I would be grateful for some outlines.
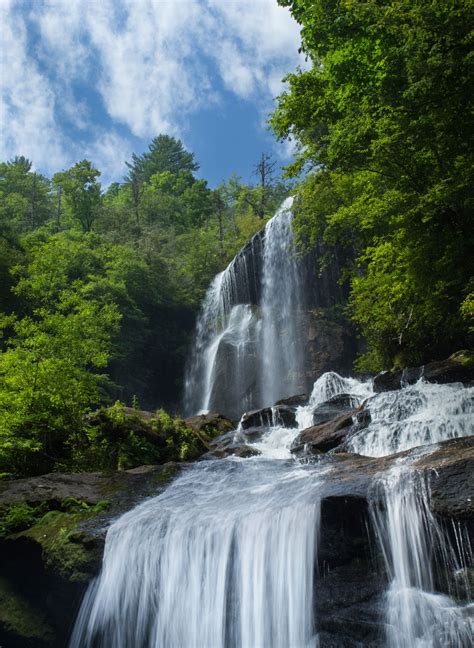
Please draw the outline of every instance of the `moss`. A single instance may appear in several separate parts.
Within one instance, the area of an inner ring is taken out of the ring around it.
[[[469,350],[463,350],[455,353],[450,356],[450,359],[463,366],[468,367],[474,366],[474,352]]]
[[[25,645],[46,645],[52,642],[54,638],[54,634],[45,617],[42,613],[33,608],[30,603],[23,598],[15,589],[8,580],[0,575],[0,625],[10,634],[25,640]]]
[[[45,565],[64,578],[73,582],[87,582],[96,570],[98,561],[100,562],[101,545],[100,541],[76,529],[79,525],[101,513],[107,507],[107,502],[100,502],[94,506],[90,506],[73,498],[68,498],[64,505],[66,511],[53,510],[46,513],[31,526],[27,529],[7,536],[12,539],[27,538],[33,540],[42,547]]]

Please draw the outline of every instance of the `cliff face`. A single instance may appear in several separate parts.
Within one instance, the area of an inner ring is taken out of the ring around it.
[[[347,296],[340,284],[341,268],[338,248],[327,250],[321,242],[308,254],[301,256],[294,244],[291,213],[284,207],[242,248],[223,273],[215,278],[207,292],[197,324],[195,342],[189,358],[186,383],[185,408],[188,414],[217,409],[236,421],[246,409],[271,405],[275,401],[298,392],[306,392],[321,374],[330,370],[346,374],[350,372],[358,349],[354,328],[344,316],[343,311]]]

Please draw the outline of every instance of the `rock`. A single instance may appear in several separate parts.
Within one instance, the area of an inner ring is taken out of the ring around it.
[[[374,378],[373,387],[375,392],[380,392],[396,390],[404,386],[416,383],[421,377],[428,382],[439,383],[443,384],[446,383],[457,382],[468,383],[474,380],[474,353],[470,351],[461,351],[454,354],[445,360],[432,362],[415,368],[407,368],[402,370],[392,371],[386,371],[379,374]]]
[[[265,408],[258,410],[253,410],[245,413],[242,417],[240,422],[243,429],[253,428],[261,426],[265,426],[280,425],[286,427],[296,427],[296,410],[292,407],[281,405]]]
[[[235,429],[235,426],[233,422],[224,416],[218,413],[207,413],[209,414],[195,415],[184,420],[185,425],[194,431],[199,433],[204,432],[209,436],[214,437]]]
[[[331,420],[321,424],[313,426],[302,431],[295,439],[291,447],[291,452],[298,454],[305,453],[315,453],[326,452],[337,447],[344,441],[350,430],[356,410],[353,409]]]
[[[353,412],[359,405],[359,401],[355,397],[348,394],[339,394],[322,403],[316,407],[313,413],[313,425],[318,425],[331,420],[344,413]]]
[[[278,400],[274,405],[284,405],[288,406],[295,407],[307,404],[309,398],[307,394],[299,394],[290,397]]]
[[[236,456],[242,458],[248,458],[253,456],[257,456],[261,454],[261,452],[255,448],[245,444],[237,444],[225,447],[219,447],[212,450],[207,453],[202,457],[206,459],[211,459],[215,458],[220,459],[230,456]]]
[[[474,436],[443,442],[429,455],[421,458],[414,463],[415,468],[429,471],[431,491],[431,510],[440,517],[471,520],[474,529]]]
[[[204,455],[201,459],[220,459],[232,455],[245,458],[262,454],[255,448],[253,448],[245,443],[245,436],[241,433],[229,432],[213,440],[210,444],[210,451]]]
[[[59,648],[66,645],[78,607],[88,583],[100,570],[106,531],[111,521],[147,497],[157,494],[185,465],[170,463],[159,466],[145,466],[117,473],[62,474],[58,473],[0,483],[0,646],[24,648]],[[19,529],[9,529],[13,519]]]
[[[166,449],[166,435],[153,425],[152,420],[156,420],[157,414],[152,412],[142,410],[138,410],[128,407],[121,407],[117,418],[110,415],[110,410],[103,408],[91,413],[87,417],[87,421],[90,425],[95,426],[106,436],[110,438],[126,437],[131,433],[144,439],[153,446],[162,449]]]

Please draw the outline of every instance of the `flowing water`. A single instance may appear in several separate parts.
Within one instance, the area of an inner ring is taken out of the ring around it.
[[[455,385],[442,386],[423,383],[395,392],[373,395],[370,383],[327,373],[316,382],[308,405],[297,409],[298,428],[267,427],[253,446],[263,454],[247,459],[230,458],[199,462],[186,469],[162,494],[148,500],[116,521],[108,531],[102,573],[91,585],[83,603],[71,642],[71,648],[305,648],[319,646],[314,610],[317,591],[315,576],[320,518],[320,491],[331,469],[329,461],[302,463],[291,458],[290,446],[300,430],[308,425],[315,408],[329,398],[348,392],[360,401],[366,400],[372,423],[363,431],[355,431],[350,443],[353,450],[371,456],[389,455],[398,450],[422,446],[373,479],[370,501],[371,518],[389,580],[385,602],[385,636],[379,643],[394,648],[467,648],[473,642],[472,606],[456,604],[456,586],[449,595],[436,592],[439,574],[455,575],[465,597],[469,587],[465,571],[473,559],[469,541],[461,527],[455,529],[456,547],[430,511],[429,479],[409,465],[432,448],[422,447],[435,441],[472,434],[474,389]]]
[[[378,458],[409,450],[373,479],[369,495],[370,518],[382,557],[387,586],[379,645],[394,648],[467,648],[473,644],[473,607],[456,601],[469,599],[468,567],[472,566],[472,550],[463,524],[453,522],[451,530],[443,528],[430,510],[430,478],[416,467],[415,462],[440,442],[474,434],[474,389],[459,384],[433,385],[422,381],[397,391],[373,395],[371,381],[363,382],[328,372],[315,382],[307,405],[297,408],[295,429],[280,427],[277,416],[250,445],[260,452],[260,456],[201,461],[186,468],[161,494],[149,499],[114,522],[107,534],[102,570],[86,593],[71,639],[71,648],[315,648],[319,645],[318,622],[314,614],[317,601],[317,563],[321,500],[334,463],[330,454],[318,460],[296,460],[289,450],[300,431],[312,425],[316,408],[335,396],[366,409],[365,427],[354,420],[344,451]],[[198,321],[194,346],[187,369],[185,402],[188,414],[217,410],[238,418],[246,409],[273,405],[276,400],[302,391],[305,360],[303,342],[305,299],[301,265],[293,250],[292,199],[288,199],[274,216],[209,287]],[[240,426],[235,432],[236,441],[246,435]]]
[[[447,534],[430,511],[430,497],[429,478],[409,465],[426,452],[423,446],[446,440],[474,434],[474,388],[464,388],[461,384],[439,385],[420,381],[415,385],[396,391],[379,394],[370,400],[368,406],[371,416],[369,428],[355,434],[349,444],[352,451],[371,456],[384,456],[412,448],[420,448],[411,456],[399,459],[393,467],[375,478],[372,489],[371,516],[390,581],[385,604],[386,642],[392,648],[470,648],[474,639],[474,607],[456,605],[455,599],[436,592],[434,565],[444,574],[458,574],[464,595],[469,595],[467,568],[472,561],[469,538],[460,533],[457,547],[453,547]]]
[[[188,415],[211,411],[219,411],[237,419],[245,410],[271,405],[278,399],[303,390],[305,386],[302,377],[304,370],[303,336],[305,313],[301,263],[296,255],[293,243],[292,214],[293,198],[288,198],[264,228],[263,235],[257,234],[252,240],[214,280],[207,291],[197,323],[195,340],[186,374],[185,387],[185,409]]]
[[[259,444],[262,456],[244,460],[231,458],[198,463],[189,469],[159,496],[147,501],[118,520],[108,532],[102,573],[85,598],[71,644],[75,648],[159,648],[308,647],[317,645],[313,616],[314,566],[316,558],[320,507],[318,489],[326,468],[313,465],[299,465],[290,459],[289,446],[298,430],[275,429],[279,441],[280,459],[275,461],[275,442],[270,430]]]

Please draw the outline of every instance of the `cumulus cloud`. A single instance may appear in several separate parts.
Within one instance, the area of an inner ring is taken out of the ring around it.
[[[243,100],[251,101],[264,113],[270,109],[272,99],[281,89],[281,77],[301,62],[298,53],[299,29],[287,10],[277,5],[275,0],[36,0],[27,10],[22,2],[0,0],[2,50],[4,58],[1,64],[3,143],[2,158],[18,153],[27,155],[47,171],[57,170],[92,151],[105,174],[120,175],[135,138],[146,140],[161,132],[185,137],[190,116],[203,107],[220,101],[223,90]],[[101,124],[96,123],[100,112]]]
[[[28,42],[26,26],[21,16],[15,12],[14,3],[3,1],[0,5],[1,42],[0,55],[1,84],[0,103],[0,121],[2,132],[0,147],[0,159],[7,159],[18,153],[24,154],[39,164],[47,156],[51,163],[57,167],[62,165],[66,159],[63,143],[63,138],[58,128],[55,118],[55,96],[49,84],[48,80],[28,54]]]

